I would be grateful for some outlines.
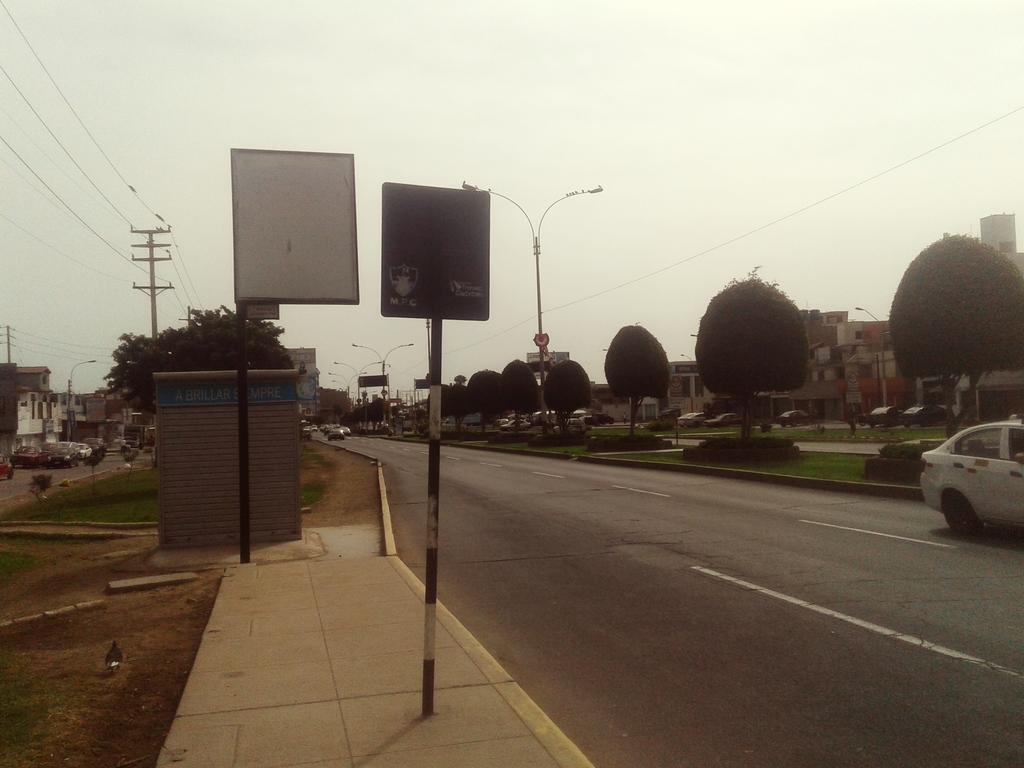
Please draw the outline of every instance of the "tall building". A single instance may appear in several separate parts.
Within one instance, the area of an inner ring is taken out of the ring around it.
[[[1015,214],[1003,214],[989,215],[980,219],[980,241],[1010,258],[1024,274],[1024,254],[1018,252],[1016,242]]]

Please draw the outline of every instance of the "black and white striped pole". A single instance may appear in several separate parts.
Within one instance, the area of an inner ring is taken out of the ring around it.
[[[440,317],[434,317],[431,326],[429,374],[430,389],[429,410],[428,491],[426,544],[425,599],[424,624],[424,653],[422,691],[422,716],[427,717],[433,714],[434,706],[437,582],[438,560],[439,504],[441,423],[441,351],[442,321]]]

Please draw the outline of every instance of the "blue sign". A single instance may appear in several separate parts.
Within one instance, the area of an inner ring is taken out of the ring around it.
[[[238,405],[238,385],[225,382],[192,382],[181,384],[159,385],[157,403],[160,407]],[[294,381],[280,382],[264,382],[250,383],[248,387],[250,404],[259,404],[277,402],[294,402],[298,399]]]

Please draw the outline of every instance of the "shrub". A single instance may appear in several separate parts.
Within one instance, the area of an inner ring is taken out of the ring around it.
[[[585,444],[588,452],[648,451],[671,447],[671,442],[652,435],[646,436],[635,436],[591,435],[586,438]]]
[[[899,443],[887,444],[880,449],[879,454],[881,458],[892,459],[913,460],[920,460],[923,452],[930,449],[930,447],[916,442]]]
[[[739,450],[743,449],[776,448],[784,449],[792,447],[794,443],[793,439],[782,437],[758,437],[745,441],[740,438],[731,436],[715,436],[704,440],[700,443],[700,447],[721,450]]]
[[[646,425],[646,429],[651,432],[660,431],[670,431],[675,429],[676,425],[674,421],[670,420],[655,420],[650,422]]]

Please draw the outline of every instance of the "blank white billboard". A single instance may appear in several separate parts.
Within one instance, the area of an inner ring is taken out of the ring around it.
[[[260,301],[301,304],[359,304],[354,169],[354,155],[342,154],[241,149],[231,149],[234,245],[235,302]]]

